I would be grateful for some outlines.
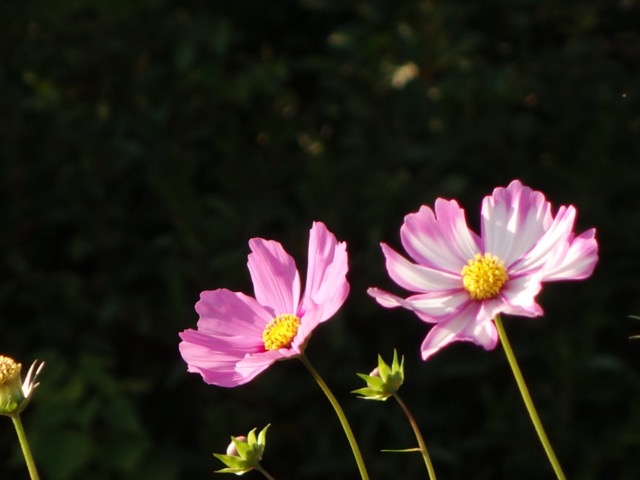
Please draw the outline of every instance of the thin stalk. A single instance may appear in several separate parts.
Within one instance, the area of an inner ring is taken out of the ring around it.
[[[34,461],[19,414],[11,415],[11,418],[15,427],[25,460],[30,476],[31,480],[39,480],[39,476]]]
[[[420,430],[415,420],[408,407],[396,392],[393,396],[399,404],[407,417],[410,424],[413,430],[425,463],[429,476],[430,480],[436,480],[436,476],[434,468],[427,450],[426,444],[423,438]]]
[[[300,354],[298,358],[304,364],[325,394],[333,407],[340,421],[348,440],[360,472],[362,480],[367,480],[369,479],[365,465],[357,443],[345,414],[337,400],[325,382],[308,360],[304,354]]]
[[[494,320],[502,344],[506,355],[522,397],[536,431],[558,480],[566,480],[564,473],[550,443],[540,420],[521,372],[505,331],[500,315],[497,315]]]
[[[269,480],[275,480],[275,477],[274,477],[267,472],[261,465],[257,465],[255,468],[254,466],[255,470],[256,470],[262,474],[263,476]]]

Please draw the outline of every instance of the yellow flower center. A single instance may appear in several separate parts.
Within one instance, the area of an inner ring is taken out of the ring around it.
[[[16,375],[20,376],[21,368],[21,364],[17,363],[9,357],[4,356],[0,355],[0,385],[4,385],[7,381],[15,379]]]
[[[297,333],[300,322],[300,318],[295,315],[289,314],[283,314],[273,319],[268,323],[263,332],[263,337],[264,345],[266,350],[277,350],[281,348],[289,348]]]
[[[464,288],[474,300],[483,300],[492,298],[498,295],[502,288],[509,278],[503,261],[494,255],[486,252],[484,255],[478,254],[463,267],[461,274]]]

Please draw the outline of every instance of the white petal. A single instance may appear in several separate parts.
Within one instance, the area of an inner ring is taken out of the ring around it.
[[[460,275],[454,275],[450,273],[420,265],[412,263],[386,245],[381,244],[385,257],[387,270],[391,278],[400,286],[408,290],[416,292],[423,292],[449,290],[462,287],[462,283]]]
[[[482,237],[484,244],[484,251],[496,255],[504,261],[506,265],[510,265],[533,247],[551,224],[552,218],[550,211],[551,207],[542,194],[522,185],[519,181],[514,181],[506,188],[496,188],[491,196],[485,197],[482,206]]]
[[[422,320],[429,323],[433,323],[443,321],[455,315],[469,300],[468,294],[464,291],[434,292],[426,294],[420,294],[411,296],[405,299],[376,288],[369,288],[367,292],[381,305],[388,308],[402,307],[412,311]]]
[[[512,269],[521,273],[531,274],[540,270],[552,259],[562,256],[567,249],[570,241],[573,236],[572,232],[576,214],[576,209],[572,206],[567,207],[561,206],[552,223],[544,234],[537,240],[536,244],[517,261],[511,265]]]
[[[595,230],[591,229],[576,238],[562,250],[558,249],[558,256],[546,263],[542,273],[543,281],[570,280],[582,279],[590,276],[594,269],[598,259],[598,246],[595,236]]]
[[[480,304],[476,302],[470,302],[461,312],[447,321],[439,323],[432,328],[423,342],[421,348],[422,358],[426,360],[441,349],[451,343],[459,341],[467,341],[483,347],[487,350],[494,348],[498,341],[498,335],[495,326],[491,320],[482,322],[478,322],[478,309]]]
[[[480,252],[480,241],[476,234],[469,230],[466,224],[464,212],[454,200],[448,201],[440,198],[435,201],[435,213],[428,207],[422,206],[418,212],[407,215],[401,229],[402,244],[411,257],[417,262],[428,267],[447,272],[455,275],[459,274],[462,268],[475,254]]]

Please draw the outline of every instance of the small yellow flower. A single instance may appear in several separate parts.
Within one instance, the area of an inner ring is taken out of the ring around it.
[[[22,365],[11,358],[6,356],[0,355],[0,414],[8,416],[14,416],[19,414],[27,405],[31,397],[33,392],[38,385],[36,378],[44,366],[44,361],[39,364],[37,360],[33,362],[23,383],[21,377],[21,371]]]

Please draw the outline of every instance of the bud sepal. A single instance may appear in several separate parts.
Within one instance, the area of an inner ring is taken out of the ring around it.
[[[357,375],[367,383],[368,386],[351,392],[358,395],[362,398],[372,400],[384,401],[397,392],[404,381],[404,355],[399,363],[397,353],[394,349],[393,360],[391,366],[385,363],[381,356],[378,354],[378,365],[369,375],[357,373]]]
[[[214,454],[214,456],[223,462],[228,467],[216,471],[216,473],[230,473],[240,475],[260,467],[260,462],[266,446],[266,433],[270,423],[256,435],[256,429],[251,430],[246,437],[242,436],[235,437],[231,436],[231,442],[227,448],[227,454]]]

